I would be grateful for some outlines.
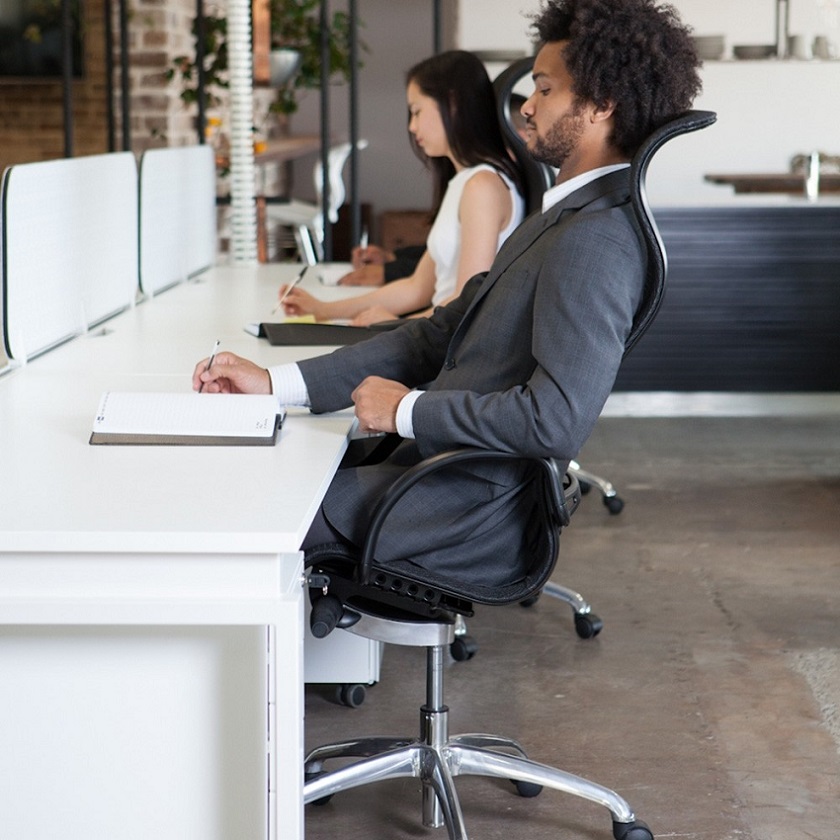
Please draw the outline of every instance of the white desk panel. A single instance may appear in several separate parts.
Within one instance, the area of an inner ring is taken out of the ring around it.
[[[271,310],[278,285],[294,268],[261,269],[218,269],[142,304],[0,378],[0,721],[0,772],[15,783],[0,786],[0,815],[6,836],[37,840],[87,840],[92,837],[246,840],[266,837],[294,840],[303,836],[302,796],[304,599],[300,544],[343,453],[352,424],[351,412],[318,417],[292,409],[276,447],[91,447],[87,441],[102,390],[189,390],[192,367],[218,337],[224,347],[270,364],[320,349],[273,348],[239,327]],[[25,835],[7,830],[6,826],[27,827]]]
[[[154,294],[212,265],[216,255],[216,175],[214,149],[209,145],[153,149],[145,151],[140,160],[139,184],[140,212],[140,285],[146,294]]]
[[[4,278],[6,286],[6,319],[10,354],[21,362],[88,328],[133,303],[138,285],[138,196],[137,169],[133,154],[125,152],[11,166],[4,175],[3,194],[5,232]]]

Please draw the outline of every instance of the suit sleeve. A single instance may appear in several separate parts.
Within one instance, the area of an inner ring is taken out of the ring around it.
[[[319,413],[340,410],[352,404],[351,393],[365,377],[374,375],[400,382],[411,388],[422,386],[435,378],[443,362],[450,339],[485,275],[477,275],[468,282],[461,296],[445,307],[438,307],[430,318],[407,319],[403,326],[375,336],[369,340],[341,348],[330,354],[303,361],[298,364],[307,386],[312,412]]]

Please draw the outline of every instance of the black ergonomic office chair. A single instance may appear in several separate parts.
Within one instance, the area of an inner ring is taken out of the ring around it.
[[[543,193],[555,183],[555,173],[549,165],[535,160],[528,152],[524,142],[515,129],[514,110],[511,106],[512,98],[516,93],[515,88],[526,77],[530,75],[535,57],[530,56],[511,63],[493,82],[496,95],[499,119],[506,144],[523,174],[526,208],[529,213],[540,209]],[[611,482],[602,477],[584,470],[577,461],[572,461],[568,469],[578,477],[582,493],[586,494],[593,487],[597,488],[609,513],[615,515],[622,511],[624,503]]]
[[[336,793],[387,778],[414,777],[423,781],[422,824],[431,827],[447,826],[450,840],[464,840],[468,836],[453,779],[460,774],[510,779],[521,796],[535,796],[546,786],[598,803],[610,811],[615,840],[654,840],[650,829],[636,818],[628,803],[613,791],[582,778],[529,760],[517,742],[495,735],[450,736],[443,687],[444,657],[455,638],[457,618],[473,614],[473,604],[498,605],[522,602],[544,590],[556,563],[559,536],[579,502],[579,483],[572,472],[562,476],[552,459],[529,459],[503,452],[466,449],[437,455],[411,468],[392,485],[377,506],[360,556],[350,556],[342,547],[324,547],[307,555],[312,603],[311,624],[314,636],[323,637],[337,627],[374,640],[427,648],[426,702],[421,708],[420,737],[353,738],[316,748],[305,759],[304,803],[324,803]],[[500,587],[461,582],[451,575],[434,575],[407,561],[380,567],[375,561],[378,536],[391,510],[411,487],[439,470],[458,469],[472,461],[515,460],[527,462],[537,517],[523,528],[523,549],[531,564],[524,575]],[[652,155],[670,138],[711,125],[717,117],[711,112],[691,111],[660,128],[641,146],[631,166],[632,206],[649,255],[645,295],[627,345],[628,352],[653,320],[661,302],[666,274],[666,256],[644,192],[645,175]],[[325,762],[350,758],[359,760],[327,772]]]

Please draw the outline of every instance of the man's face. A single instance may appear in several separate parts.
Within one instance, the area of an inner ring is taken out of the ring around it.
[[[564,41],[544,45],[536,57],[533,70],[535,90],[522,107],[521,112],[526,122],[526,144],[529,152],[537,160],[562,169],[567,162],[574,164],[587,124],[585,103],[578,100],[573,91],[573,81],[567,69],[563,55]]]

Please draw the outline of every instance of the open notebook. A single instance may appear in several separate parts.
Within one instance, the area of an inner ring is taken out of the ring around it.
[[[198,445],[274,445],[285,414],[273,395],[264,395],[131,392],[104,392],[93,422],[89,444]]]

